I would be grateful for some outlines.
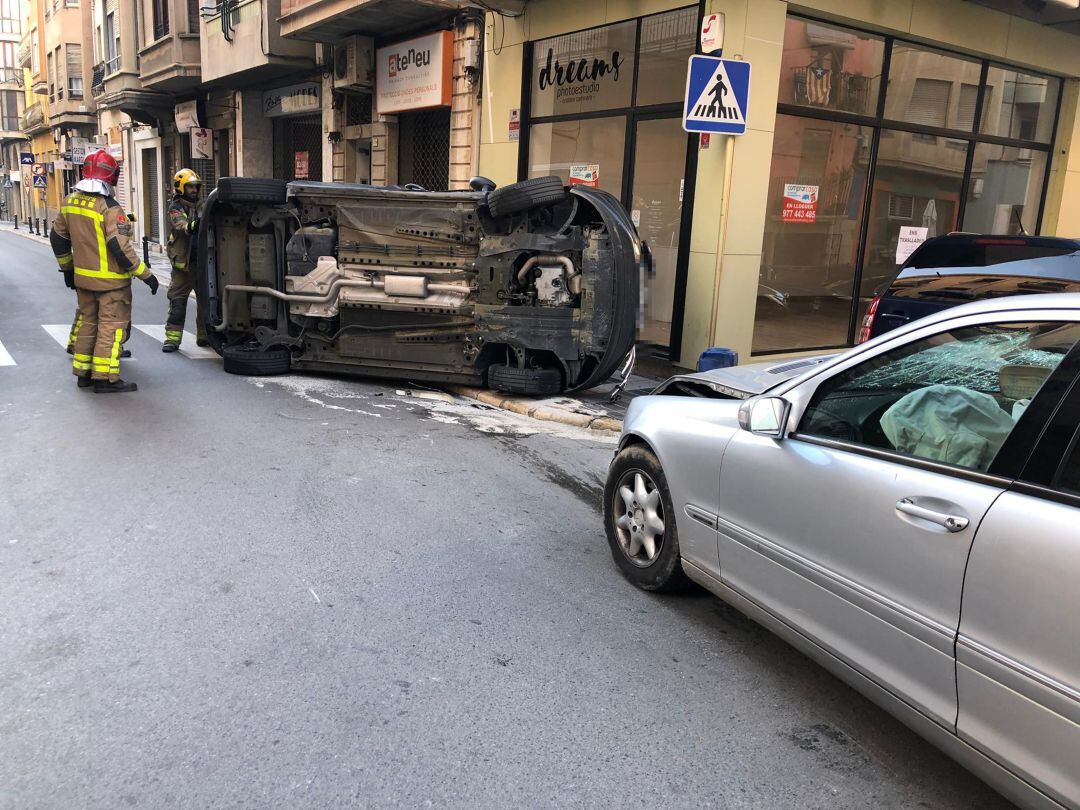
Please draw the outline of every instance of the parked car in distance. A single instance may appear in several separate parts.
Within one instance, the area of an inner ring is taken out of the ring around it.
[[[953,233],[929,239],[920,245],[901,267],[896,276],[876,294],[869,304],[862,322],[857,342],[861,343],[904,324],[946,308],[989,298],[1026,294],[1080,292],[1080,240],[1029,235],[1011,236]]]
[[[666,590],[693,580],[788,640],[1022,806],[1080,808],[1080,510],[1080,294],[994,298],[942,310],[802,370],[753,397],[647,396],[632,400],[604,491],[605,529],[614,562],[623,575],[643,590]]]
[[[578,186],[566,189],[558,177],[534,178],[500,188],[483,178],[474,178],[472,191],[432,192],[414,186],[392,187],[234,177],[221,179],[205,203],[198,237],[199,315],[213,348],[224,357],[225,371],[241,374],[273,374],[304,370],[488,386],[515,393],[540,394],[587,388],[607,379],[628,354],[634,343],[641,275],[648,270],[649,254],[619,201],[604,191]]]

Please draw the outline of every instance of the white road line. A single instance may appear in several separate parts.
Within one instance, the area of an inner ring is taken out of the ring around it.
[[[68,343],[71,327],[71,323],[65,324],[42,324],[43,329],[63,348],[66,350]]]
[[[197,347],[195,335],[185,330],[179,353],[191,359],[199,360],[212,359],[218,359],[217,353],[208,347]],[[164,325],[133,324],[133,328],[149,336],[159,343],[164,343],[165,333]]]
[[[16,365],[16,362],[4,346],[2,342],[0,342],[0,366],[12,366]]]

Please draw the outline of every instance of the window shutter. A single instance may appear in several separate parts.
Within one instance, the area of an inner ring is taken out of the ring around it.
[[[67,68],[67,76],[69,80],[73,78],[81,79],[83,75],[83,70],[81,48],[81,44],[68,44],[66,56]]]
[[[972,130],[974,124],[976,103],[978,92],[978,86],[973,84],[961,84],[958,107],[957,117],[955,127],[968,131]]]
[[[114,13],[118,12],[119,4],[119,0],[106,0],[106,13]]]
[[[911,123],[933,127],[945,127],[950,92],[952,83],[948,81],[920,78],[916,80],[908,108],[907,121]]]

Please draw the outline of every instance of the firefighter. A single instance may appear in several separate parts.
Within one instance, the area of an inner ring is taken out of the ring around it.
[[[169,307],[162,351],[168,353],[178,351],[182,340],[187,308],[187,300],[195,285],[195,269],[192,263],[195,259],[194,240],[199,222],[199,207],[198,202],[201,186],[201,180],[195,171],[183,167],[173,177],[174,195],[168,210],[170,234],[168,241],[167,254],[172,267],[172,275],[168,290]],[[202,325],[199,321],[196,325],[196,345],[201,346],[209,345]]]
[[[136,277],[148,284],[155,295],[160,283],[140,259],[130,243],[128,221],[112,192],[119,174],[119,165],[107,151],[99,150],[87,156],[83,165],[83,178],[63,203],[50,235],[51,246],[69,287],[75,289],[78,297],[77,332],[73,350],[73,370],[80,388],[92,387],[95,393],[127,392],[137,390],[137,384],[119,379],[121,349],[131,318],[131,278]]]

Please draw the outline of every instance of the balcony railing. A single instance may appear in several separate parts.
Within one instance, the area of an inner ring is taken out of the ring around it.
[[[32,68],[32,50],[30,42],[25,44],[20,46],[17,52],[17,63],[20,68]]]
[[[106,64],[103,62],[94,65],[90,90],[92,96],[97,97],[101,95],[105,92],[105,85],[104,81],[106,72]]]
[[[814,106],[863,114],[872,114],[870,107],[870,77],[846,72],[837,72],[822,68],[798,67],[793,70],[794,97],[796,104]]]
[[[26,108],[22,117],[22,125],[19,129],[26,130],[35,128],[44,124],[44,115],[41,103],[36,103]]]

